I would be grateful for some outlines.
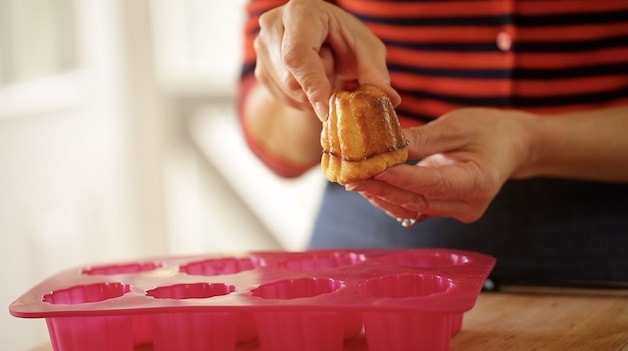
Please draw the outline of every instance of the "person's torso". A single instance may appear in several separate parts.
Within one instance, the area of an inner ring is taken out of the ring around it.
[[[339,0],[338,4],[364,21],[387,46],[388,64],[393,85],[402,96],[402,104],[396,109],[407,127],[409,118],[424,122],[457,108],[469,106],[485,106],[522,109],[538,113],[555,113],[628,103],[628,1],[554,0],[468,0],[464,1],[442,0],[427,1]]]

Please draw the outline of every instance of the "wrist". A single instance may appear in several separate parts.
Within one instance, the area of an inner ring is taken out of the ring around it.
[[[531,113],[523,112],[518,112],[517,119],[521,137],[519,145],[519,162],[512,173],[510,178],[515,179],[524,179],[540,176],[543,162],[545,145],[545,139],[548,132],[544,126],[545,122],[543,117]]]
[[[628,168],[625,155],[628,148],[625,133],[628,123],[626,116],[628,107],[609,108],[589,110],[553,115],[536,116],[528,114],[523,123],[523,129],[527,135],[527,155],[513,173],[511,178],[552,177],[606,181],[626,181],[628,177]]]
[[[300,168],[310,166],[320,161],[320,133],[321,123],[312,111],[301,111],[288,106],[273,98],[263,86],[256,84],[251,90],[244,109],[243,127],[247,136],[257,144],[259,148],[264,150],[266,155],[272,155],[276,158],[295,165],[300,165]]]

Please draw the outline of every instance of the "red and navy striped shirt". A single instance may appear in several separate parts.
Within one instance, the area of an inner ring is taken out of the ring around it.
[[[628,104],[628,0],[424,0],[338,0],[333,2],[360,18],[387,46],[387,63],[393,87],[401,94],[402,101],[397,110],[403,125],[408,126],[424,123],[454,109],[471,106],[484,106],[519,109],[541,114],[546,114]],[[247,7],[241,87],[241,97],[245,96],[254,70],[255,56],[252,44],[258,30],[258,17],[264,12],[286,2],[270,0],[252,0]]]

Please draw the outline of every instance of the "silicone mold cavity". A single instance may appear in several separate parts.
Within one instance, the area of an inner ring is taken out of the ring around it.
[[[105,316],[97,318],[86,316],[82,317],[74,317],[52,318],[47,319],[47,326],[54,351],[81,351],[85,350],[96,351],[111,351],[115,350],[124,351],[131,351],[134,347],[134,335],[129,331],[133,330],[133,318],[129,316]]]
[[[84,269],[80,272],[87,275],[107,275],[126,274],[130,274],[143,272],[150,271],[157,269],[161,267],[161,263],[151,262],[137,262],[139,263],[118,264],[98,266],[93,267]]]
[[[370,350],[393,351],[402,351],[408,349],[408,343],[415,346],[414,350],[432,351],[437,350],[447,350],[449,345],[449,337],[452,331],[453,316],[444,314],[427,316],[399,311],[394,312],[387,311],[383,312],[368,312],[364,314],[364,321],[367,332],[367,342]],[[434,294],[441,294],[446,292],[453,282],[438,275],[414,274],[399,274],[369,280],[361,286],[366,293],[375,297],[399,299],[428,297]]]
[[[97,302],[119,297],[130,291],[130,286],[126,284],[114,282],[104,282],[87,285],[81,285],[63,289],[57,290],[43,296],[43,301],[53,304],[83,304],[93,302]]]
[[[161,258],[70,269],[55,275],[35,286],[11,304],[9,310],[12,315],[25,318],[45,318],[54,351],[129,351],[146,350],[163,351],[250,350],[357,351],[448,351],[451,337],[461,330],[464,313],[473,307],[484,282],[496,262],[494,258],[474,252],[439,249],[410,249],[406,250],[324,250],[297,252],[263,251],[231,255],[217,254]]]
[[[184,273],[192,275],[214,276],[216,275],[233,274],[254,269],[263,266],[264,263],[262,259],[253,257],[241,258],[228,257],[226,258],[219,258],[202,260],[189,263],[181,266],[179,270]]]
[[[219,313],[197,312],[191,311],[189,312],[178,312],[174,313],[158,314],[151,316],[151,325],[155,331],[154,335],[153,344],[156,351],[180,350],[193,351],[220,350],[235,350],[236,344],[237,314],[233,313]]]
[[[405,252],[392,255],[383,258],[383,261],[405,267],[418,268],[441,268],[455,266],[461,266],[469,264],[470,260],[466,255],[460,254],[437,251],[434,251],[429,253],[421,252]]]
[[[358,264],[366,260],[366,255],[354,252],[335,251],[333,252],[312,252],[300,255],[294,258],[286,260],[280,263],[279,266],[286,269],[297,270],[304,270],[308,271],[328,269]]]
[[[377,297],[399,298],[414,297],[422,297],[445,292],[451,285],[451,280],[447,279],[437,275],[413,274],[402,274],[398,275],[387,276],[369,280],[361,286],[367,294]]]
[[[252,295],[267,299],[292,299],[317,296],[323,294],[330,293],[335,291],[343,286],[342,282],[327,278],[306,277],[304,278],[285,280],[262,285],[259,287],[252,290]]]
[[[192,284],[180,284],[155,288],[147,291],[145,295],[157,298],[180,299],[199,298],[210,298],[210,297],[226,295],[234,291],[236,286],[218,283],[194,283]]]
[[[127,332],[132,326],[132,319],[128,316],[110,316],[104,318],[76,317],[67,317],[62,319],[54,318],[47,320],[48,331],[56,350],[71,351],[85,349],[100,351],[121,350],[131,350],[133,346],[133,336]],[[130,291],[130,285],[117,282],[105,282],[86,285],[79,285],[54,291],[43,296],[42,302],[58,305],[75,305],[95,303],[120,297]],[[115,339],[110,339],[109,335],[121,335]]]
[[[342,350],[343,342],[345,337],[361,329],[361,320],[354,315],[339,311],[300,309],[299,310],[277,311],[265,311],[257,314],[257,321],[260,343],[263,350],[298,350],[311,351],[316,350],[325,351]],[[252,295],[267,299],[276,299],[285,300],[316,297],[320,295],[333,293],[344,286],[343,282],[327,278],[308,277],[296,279],[284,280],[262,285],[252,291]]]

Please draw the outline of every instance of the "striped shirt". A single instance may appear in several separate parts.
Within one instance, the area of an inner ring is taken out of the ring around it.
[[[387,46],[387,62],[393,87],[401,94],[402,101],[397,110],[404,127],[422,124],[454,109],[471,106],[482,106],[524,110],[540,114],[547,114],[628,104],[628,0],[407,0],[338,0],[333,2],[360,18]],[[252,43],[259,29],[257,21],[260,14],[286,1],[252,0],[247,7],[248,18],[245,28],[244,53],[242,72],[241,97],[245,96],[254,69],[255,59]]]

